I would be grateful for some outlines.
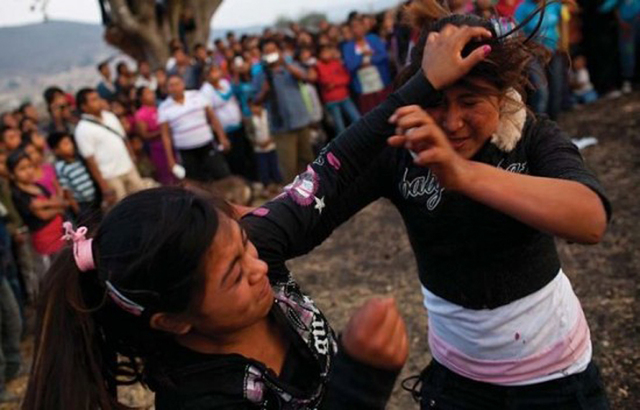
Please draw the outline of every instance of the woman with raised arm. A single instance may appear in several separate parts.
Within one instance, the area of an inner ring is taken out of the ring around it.
[[[600,183],[585,165],[576,147],[554,122],[531,115],[522,103],[531,59],[544,57],[544,49],[501,21],[489,21],[473,15],[450,15],[433,1],[414,1],[409,11],[421,35],[410,64],[400,78],[401,88],[421,95],[424,101],[398,109],[386,125],[381,121],[397,93],[326,148],[312,166],[287,191],[297,207],[322,214],[323,231],[327,236],[336,226],[379,197],[389,198],[402,215],[416,256],[425,305],[429,315],[429,346],[434,359],[417,379],[423,383],[412,387],[424,408],[455,409],[605,409],[609,407],[597,366],[593,362],[590,334],[584,313],[560,262],[554,238],[589,244],[600,242],[612,210]],[[282,218],[282,202],[266,204],[267,218]],[[477,38],[469,44],[467,34],[473,30]],[[329,196],[331,189],[340,190],[340,195]]]

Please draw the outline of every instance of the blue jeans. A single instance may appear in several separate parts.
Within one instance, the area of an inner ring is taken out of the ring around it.
[[[20,341],[22,330],[22,322],[17,301],[6,277],[0,278],[0,392],[4,390],[6,381],[13,378],[18,374],[21,364],[20,345]]]
[[[633,21],[627,22],[628,27],[624,28],[620,27],[619,34],[619,46],[621,67],[623,79],[629,81],[633,79],[635,75],[636,55],[637,48],[640,46],[640,16],[637,16]]]
[[[262,153],[256,153],[256,160],[259,178],[261,183],[266,186],[272,183],[282,183],[282,177],[279,166],[278,158],[276,150]]]
[[[577,95],[579,94],[574,94],[574,101],[580,104],[588,104],[595,101],[599,98],[597,93],[594,89],[583,94]]]
[[[532,385],[518,386],[505,386],[489,384],[468,379],[453,372],[434,360],[432,361],[421,375],[422,386],[420,393],[421,409],[460,410],[543,410],[551,409],[556,410],[608,410],[609,406],[604,387],[597,367],[592,361],[583,372],[558,379]]]
[[[531,96],[529,103],[536,114],[548,114],[552,120],[556,120],[561,112],[563,93],[565,78],[566,63],[561,54],[555,53],[545,71],[540,62],[536,60],[532,65],[531,70],[531,82],[534,88],[534,92]]]
[[[346,128],[343,118],[343,114],[347,116],[350,123],[354,123],[360,119],[360,114],[353,101],[349,98],[341,101],[333,102],[326,104],[327,109],[334,121],[336,129],[336,135],[341,134]]]
[[[13,256],[12,244],[12,240],[4,222],[5,221],[0,221],[0,264],[2,264],[1,270],[3,270],[5,279],[7,280],[14,293],[17,302],[19,307],[22,318],[24,321],[24,296],[25,294],[18,275],[18,269]]]

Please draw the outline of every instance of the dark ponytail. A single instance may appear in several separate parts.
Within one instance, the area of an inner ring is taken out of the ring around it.
[[[101,328],[92,317],[92,311],[97,309],[105,301],[87,300],[84,295],[98,295],[95,290],[98,286],[96,272],[80,272],[76,266],[72,251],[66,247],[57,258],[44,279],[41,294],[37,308],[36,337],[32,369],[23,406],[23,410],[36,410],[48,408],[56,408],[74,410],[83,410],[88,408],[121,409],[127,408],[118,403],[115,395],[116,381],[109,373],[108,368],[115,368],[116,364],[108,362],[116,360],[115,352],[109,350],[101,334]]]
[[[65,248],[56,259],[46,276],[37,311],[37,327],[33,367],[23,408],[27,410],[54,409],[127,409],[117,399],[117,386],[147,381],[146,372],[159,367],[156,358],[173,340],[171,335],[151,328],[148,321],[154,313],[163,312],[177,313],[186,311],[200,302],[205,258],[218,228],[220,215],[232,216],[231,208],[223,201],[201,192],[174,187],[167,187],[142,191],[127,197],[109,212],[95,234],[92,247],[96,269],[85,272],[78,271],[71,248]],[[122,308],[124,299],[144,308],[137,314]]]

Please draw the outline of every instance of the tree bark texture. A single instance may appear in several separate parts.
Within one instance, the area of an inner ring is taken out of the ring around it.
[[[153,68],[163,67],[170,56],[169,44],[172,39],[180,39],[190,51],[196,43],[208,44],[211,18],[223,0],[165,0],[159,3],[154,0],[99,0],[103,11],[103,22],[105,26],[105,41],[137,60],[147,60]]]

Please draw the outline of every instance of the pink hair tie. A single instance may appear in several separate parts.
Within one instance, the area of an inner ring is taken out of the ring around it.
[[[92,239],[87,239],[85,236],[88,230],[86,227],[79,227],[75,232],[73,229],[72,223],[67,221],[63,223],[63,226],[65,233],[62,238],[64,240],[73,240],[73,252],[75,261],[78,268],[82,272],[86,272],[95,269],[95,263],[93,258],[92,245]]]

